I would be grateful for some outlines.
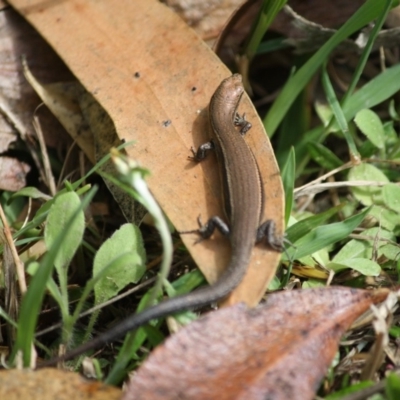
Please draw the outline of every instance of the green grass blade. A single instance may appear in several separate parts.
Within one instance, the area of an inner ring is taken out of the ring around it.
[[[287,83],[273,104],[264,121],[264,125],[267,132],[270,137],[274,134],[292,103],[301,91],[307,84],[311,78],[336,46],[352,34],[367,24],[376,17],[381,14],[386,2],[382,0],[367,0],[327,42],[309,59]]]
[[[294,224],[287,229],[286,234],[289,241],[294,243],[299,240],[309,232],[316,228],[339,212],[343,208],[345,204],[343,204],[333,207],[323,212],[309,217],[299,221]]]
[[[358,64],[352,77],[352,80],[346,93],[343,98],[341,102],[342,106],[345,104],[348,98],[353,92],[356,87],[359,80],[370,55],[372,48],[373,44],[381,29],[386,19],[389,12],[393,5],[393,0],[386,0],[385,6],[381,14],[377,20],[372,30],[369,35],[367,43],[362,53]]]
[[[326,97],[331,108],[338,125],[343,134],[348,146],[350,154],[352,159],[359,159],[361,158],[354,141],[349,131],[347,121],[343,111],[337,98],[333,87],[330,81],[328,74],[326,70],[326,65],[325,63],[322,73],[322,82]]]
[[[85,209],[93,198],[97,188],[92,188],[82,201],[81,207],[74,215],[66,226],[65,231],[61,233],[54,243],[52,247],[44,257],[39,269],[32,279],[28,289],[22,300],[19,319],[17,336],[11,357],[13,361],[18,351],[22,351],[23,363],[25,367],[30,367],[31,353],[31,348],[34,338],[34,333],[42,302],[47,287],[47,283],[54,267],[54,263],[58,253],[59,248],[65,239],[69,229],[73,224],[75,219],[83,209]]]
[[[294,192],[295,176],[296,166],[295,153],[293,147],[290,152],[286,162],[282,170],[282,180],[284,189],[285,197],[285,225],[287,226],[288,221],[290,217],[292,211],[294,199],[294,195],[293,190]]]
[[[308,255],[310,255],[324,248],[348,237],[348,236],[363,220],[370,210],[370,208],[368,208],[358,214],[347,219],[341,222],[329,224],[329,225],[320,226],[312,230],[294,243],[294,247],[290,248],[287,252],[289,256],[298,259]]]
[[[371,108],[383,102],[391,97],[400,90],[400,64],[399,64],[387,69],[367,83],[351,96],[343,107],[343,111],[346,117],[346,121],[351,121],[359,111],[365,108]]]
[[[245,53],[250,61],[253,58],[257,51],[264,35],[270,25],[275,18],[278,13],[286,3],[288,0],[264,0],[262,7],[259,14],[252,33],[248,42]]]

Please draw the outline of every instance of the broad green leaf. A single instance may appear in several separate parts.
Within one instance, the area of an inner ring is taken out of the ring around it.
[[[400,399],[400,378],[397,374],[393,373],[390,373],[386,378],[386,382],[385,393],[388,398],[388,400],[396,400]]]
[[[346,269],[352,269],[357,271],[366,276],[378,276],[381,270],[380,266],[374,261],[368,259],[362,258],[351,258],[347,260],[343,260],[339,263],[333,262],[326,264],[326,268],[334,270],[336,272]]]
[[[384,201],[385,206],[394,211],[397,213],[400,213],[400,188],[397,184],[391,183],[389,183],[382,188],[383,201]]]
[[[94,287],[95,299],[96,304],[106,301],[114,296],[122,289],[130,283],[136,283],[143,275],[145,271],[145,251],[141,234],[139,228],[132,224],[125,224],[118,230],[107,240],[103,244],[95,256],[93,270],[94,277],[115,259],[123,254],[130,254],[129,261],[122,263],[118,263],[114,269],[110,267],[105,275],[97,281]]]
[[[354,167],[350,169],[348,176],[348,181],[369,181],[387,183],[389,182],[388,178],[377,168],[373,165],[364,163]],[[353,194],[362,204],[367,205],[378,204],[382,204],[382,187],[369,185],[365,186],[357,187],[355,186],[351,188]]]
[[[343,261],[353,257],[356,258],[368,258],[371,254],[371,242],[366,240],[358,240],[352,239],[344,245],[334,257],[333,256],[332,262],[336,263],[340,263]]]
[[[400,256],[400,249],[398,245],[396,245],[388,243],[380,247],[379,252],[383,255],[388,259],[394,261],[395,261],[399,260]]]
[[[363,220],[369,211],[369,209],[365,209],[365,210],[341,222],[320,226],[311,230],[311,231],[294,243],[294,247],[287,250],[288,255],[297,259],[314,253],[330,245],[346,238]]]
[[[347,260],[353,258],[365,258],[370,259],[373,255],[373,249],[376,248],[378,249],[378,257],[381,253],[381,247],[386,244],[388,240],[395,240],[395,237],[392,232],[382,229],[378,227],[374,227],[363,231],[362,235],[366,239],[352,239],[342,247],[332,260],[331,262],[340,263],[344,260]]]
[[[65,232],[66,227],[74,214],[80,209],[80,211],[74,220],[65,237],[65,239],[59,248],[55,262],[56,269],[60,269],[65,267],[69,264],[73,257],[82,240],[85,226],[84,214],[81,208],[81,202],[79,196],[74,192],[69,192],[61,195],[56,198],[48,214],[45,232],[45,242],[48,249],[52,248],[57,238],[63,232]]]
[[[386,208],[385,206],[373,205],[371,209],[369,216],[376,218],[382,228],[384,228],[389,231],[395,230],[396,226],[400,226],[400,214],[396,212]]]
[[[382,149],[384,148],[385,140],[384,128],[382,123],[378,115],[373,111],[369,109],[363,109],[356,114],[354,121],[360,130],[377,148]]]

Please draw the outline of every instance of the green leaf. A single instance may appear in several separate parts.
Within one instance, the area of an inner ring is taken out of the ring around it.
[[[341,222],[320,226],[311,230],[311,231],[294,243],[294,247],[287,250],[288,255],[296,258],[297,259],[314,253],[330,245],[346,238],[363,220],[369,211],[369,209],[365,209],[365,210]]]
[[[262,8],[258,14],[257,20],[251,33],[250,38],[246,47],[246,54],[249,60],[253,58],[256,53],[258,48],[265,33],[275,18],[278,13],[288,0],[264,0],[262,4]]]
[[[332,262],[339,264],[344,261],[352,257],[357,258],[368,258],[371,254],[371,241],[365,240],[360,240],[352,239],[344,245],[334,257],[333,256]]]
[[[333,207],[322,213],[308,217],[295,223],[289,227],[286,231],[287,238],[293,243],[297,241],[313,229],[316,228],[336,214],[343,208],[344,204]]]
[[[363,258],[351,258],[347,260],[343,260],[339,263],[333,262],[328,263],[325,267],[333,270],[336,272],[346,269],[352,269],[357,271],[364,275],[369,276],[378,276],[381,271],[380,265],[375,262],[371,260]]]
[[[265,129],[271,137],[275,132],[292,103],[301,91],[308,83],[317,70],[327,59],[329,55],[338,44],[378,16],[384,9],[385,1],[368,0],[356,11],[328,41],[308,60],[286,84],[270,109],[264,121]]]
[[[324,287],[326,286],[326,283],[324,281],[317,279],[310,278],[303,282],[302,287],[302,289],[308,289]]]
[[[49,278],[47,284],[47,288],[50,293],[55,300],[57,301],[61,308],[63,306],[62,297],[58,287],[53,279],[54,278]],[[37,272],[40,267],[39,263],[35,261],[32,262],[27,265],[26,269],[27,273],[32,276],[34,276]]]
[[[342,132],[348,132],[348,125],[342,109],[340,104],[338,100],[334,89],[329,78],[329,76],[326,70],[326,64],[325,62],[322,72],[321,79],[322,77],[322,82],[326,97],[337,123],[338,123],[339,127]]]
[[[6,217],[10,224],[15,222],[13,221],[17,221],[26,204],[26,199],[22,198],[21,197],[11,202],[12,193],[5,191],[0,191],[0,204],[2,204],[3,210]],[[15,238],[16,233],[12,236]]]
[[[399,64],[387,69],[371,80],[354,93],[343,107],[343,109],[347,122],[354,118],[357,113],[363,109],[367,108],[368,109],[373,107],[392,97],[396,93],[400,90],[400,64]]]
[[[268,286],[268,290],[270,291],[274,291],[279,289],[281,285],[281,283],[278,277],[277,278],[276,274],[270,282]]]
[[[364,45],[356,67],[354,73],[352,74],[352,78],[347,90],[342,100],[342,106],[345,105],[349,97],[354,91],[367,63],[375,41],[385,21],[390,10],[397,1],[389,0],[383,0],[383,7],[382,12],[379,13],[378,18],[374,22],[372,29],[368,33],[368,39],[365,45]]]
[[[366,108],[370,108],[381,103],[391,97],[400,90],[400,63],[392,67],[387,69],[371,80],[359,89],[352,95],[348,99],[346,103],[342,108],[347,121],[353,120],[358,111]],[[319,126],[305,133],[303,138],[296,146],[297,168],[296,174],[299,174],[304,167],[306,152],[306,146],[309,141],[321,142],[326,136],[326,131],[323,127]],[[337,131],[339,128],[336,122],[330,127],[330,131]]]
[[[295,165],[296,163],[295,158],[295,154],[293,148],[292,148],[287,159],[285,164],[282,170],[282,180],[284,189],[285,197],[285,218],[286,226],[289,219],[290,215],[292,211],[294,195],[293,190],[294,190],[295,176]]]
[[[389,114],[391,118],[395,121],[399,121],[400,119],[400,117],[397,111],[395,106],[395,102],[394,99],[391,99],[389,103]]]
[[[400,338],[400,327],[394,325],[389,328],[389,332],[390,336],[391,336],[396,339],[399,338]]]
[[[342,160],[341,160],[329,149],[323,145],[319,143],[311,142],[307,144],[310,157],[323,168],[327,170],[331,170],[337,168],[343,164]]]
[[[388,179],[379,169],[372,165],[363,163],[350,169],[348,176],[348,181],[373,181],[378,182],[389,183]],[[357,187],[355,186],[351,188],[352,192],[356,199],[360,201],[363,205],[382,204],[382,187],[369,185],[367,186]]]
[[[365,389],[374,385],[376,383],[373,381],[363,381],[350,386],[346,387],[334,393],[330,394],[323,399],[326,400],[341,400],[345,395],[349,395],[357,392],[363,389]]]
[[[24,188],[12,194],[11,198],[10,196],[10,201],[17,197],[29,197],[35,199],[42,199],[46,201],[52,199],[52,197],[40,191],[35,187],[24,187]]]
[[[84,215],[83,211],[81,208],[81,202],[79,196],[74,192],[69,192],[61,195],[56,198],[50,210],[47,218],[47,222],[45,230],[45,242],[48,249],[52,248],[57,238],[61,233],[65,231],[67,225],[75,213],[80,209],[63,242],[58,249],[55,265],[58,270],[68,265],[72,259],[82,240],[85,226]]]
[[[386,257],[388,259],[393,261],[397,261],[399,259],[400,255],[400,249],[398,245],[388,243],[379,248],[379,253]]]
[[[385,141],[384,127],[379,117],[376,113],[371,110],[367,109],[363,109],[356,114],[354,121],[362,133],[379,149],[383,149]]]
[[[400,397],[400,378],[397,374],[393,373],[390,373],[386,378],[386,380],[385,393],[388,398],[388,400],[398,400]]]
[[[38,319],[40,307],[47,287],[47,283],[51,275],[59,249],[65,241],[71,228],[74,224],[76,219],[79,218],[82,211],[90,202],[93,198],[96,190],[92,189],[82,201],[79,208],[75,212],[65,226],[64,229],[55,240],[51,248],[41,261],[41,266],[35,274],[30,283],[27,291],[24,295],[21,304],[16,342],[10,359],[14,360],[18,351],[21,351],[23,356],[23,365],[29,368],[30,362],[34,330]]]
[[[141,234],[139,228],[132,224],[125,224],[118,230],[106,241],[103,244],[95,256],[93,270],[93,277],[110,264],[115,259],[123,254],[129,254],[130,256],[125,263],[118,263],[114,268],[110,268],[104,276],[96,282],[94,288],[96,304],[106,301],[114,296],[122,289],[130,283],[136,283],[143,275],[145,271],[145,251]]]
[[[384,228],[389,231],[393,231],[396,227],[400,225],[400,215],[399,213],[386,208],[386,206],[373,205],[370,212],[369,216],[376,218],[382,228]]]
[[[316,100],[315,105],[314,103],[315,110],[323,126],[326,127],[328,126],[332,118],[333,113],[331,107],[330,109],[329,105],[324,102],[323,102]]]
[[[169,297],[173,297],[178,295],[182,295],[190,292],[202,284],[204,284],[206,281],[203,274],[197,269],[186,273],[168,285],[164,286]]]
[[[381,253],[381,247],[385,245],[388,240],[395,240],[395,237],[392,232],[382,229],[378,227],[372,227],[374,228],[367,229],[362,233],[363,239],[352,239],[342,247],[332,260],[333,262],[338,263],[342,263],[342,261],[347,260],[353,258],[366,258],[371,259],[373,255],[373,248],[377,247],[378,251],[378,257]]]
[[[382,188],[382,192],[384,204],[390,209],[396,212],[396,213],[400,213],[400,188],[398,185],[393,183],[389,183]]]

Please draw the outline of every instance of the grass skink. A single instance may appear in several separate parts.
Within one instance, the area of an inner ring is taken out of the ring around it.
[[[229,222],[229,226],[218,217],[212,217],[205,225],[201,225],[199,230],[189,232],[199,232],[203,238],[210,237],[215,227],[229,238],[232,250],[230,262],[216,283],[187,294],[175,297],[151,307],[137,314],[128,317],[113,328],[89,342],[80,346],[61,357],[45,362],[44,365],[50,365],[60,361],[70,359],[110,341],[121,337],[128,332],[135,329],[151,320],[160,318],[180,311],[199,308],[217,301],[227,296],[242,280],[247,270],[253,246],[264,238],[268,246],[277,251],[282,251],[283,246],[281,237],[275,236],[275,223],[270,220],[260,225],[264,205],[262,183],[257,163],[253,154],[243,137],[252,125],[237,113],[237,109],[244,91],[241,75],[235,74],[222,81],[212,97],[209,106],[209,117],[213,140],[199,147],[192,158],[197,161],[203,160],[209,150],[215,150],[218,158],[221,174],[224,197],[225,212]]]

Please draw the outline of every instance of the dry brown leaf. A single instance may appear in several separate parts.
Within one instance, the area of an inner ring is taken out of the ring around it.
[[[26,370],[15,370],[0,370],[0,398],[10,400],[18,400],[22,399],[27,400],[83,400],[87,399],[98,400],[118,400],[121,396],[121,391],[120,389],[97,382],[86,380],[76,373],[52,369],[44,369],[36,371]]]
[[[31,169],[29,165],[14,158],[4,156],[0,158],[0,189],[3,190],[13,191],[17,191],[25,187],[26,183],[26,175]]]
[[[166,0],[166,4],[173,9],[205,40],[215,39],[221,32],[227,20],[232,13],[244,0],[205,0],[201,1],[195,0]]]
[[[135,141],[135,145],[128,149],[128,154],[150,170],[152,174],[148,181],[153,194],[177,229],[183,231],[195,228],[197,216],[223,215],[216,161],[212,157],[199,165],[195,165],[187,160],[191,146],[196,146],[208,140],[208,122],[205,110],[212,94],[223,78],[231,74],[226,68],[190,28],[167,7],[154,0],[104,0],[93,2],[82,0],[71,0],[67,2],[43,3],[42,1],[12,0],[11,4],[40,32],[58,53],[83,85],[96,99],[112,118],[120,139]],[[258,116],[249,99],[244,97],[239,112],[244,112],[254,126],[246,138],[258,161],[265,188],[266,204],[264,219],[273,218],[280,233],[283,229],[283,193],[277,165],[270,145]],[[250,305],[257,304],[274,273],[279,257],[277,253],[258,246],[254,251],[249,271],[242,284],[229,298],[228,303],[244,301]],[[183,240],[209,281],[214,282],[228,261],[230,253],[228,242],[218,235],[215,239],[194,246],[194,237],[184,236]]]
[[[340,338],[355,318],[367,310],[371,304],[384,301],[390,291],[384,290],[373,292],[340,287],[288,291],[270,295],[265,305],[249,310],[242,304],[214,312],[182,329],[155,350],[132,378],[123,400],[167,400],[171,399],[210,400],[256,400],[260,399],[279,400],[303,400],[312,399],[336,352]]]
[[[109,151],[110,147],[116,147],[121,144],[116,134],[112,122],[107,114],[87,91],[82,86],[78,81],[47,84],[41,84],[34,76],[26,64],[24,70],[26,78],[40,97],[43,102],[64,127],[71,137],[78,145],[90,161],[94,164],[102,159]],[[128,221],[139,223],[142,219],[144,213],[129,195],[117,186],[106,180],[105,182],[119,205],[123,213]],[[114,167],[111,161],[109,161],[101,167],[101,171],[112,175],[115,171]]]
[[[288,43],[294,46],[297,52],[311,52],[319,49],[323,43],[331,37],[333,33],[357,11],[365,0],[337,0],[333,2],[328,0],[290,0],[286,3],[295,13],[284,9],[278,14],[269,28],[269,31],[276,32],[287,38]],[[262,0],[248,0],[239,7],[231,17],[214,47],[217,53],[227,66],[235,65],[237,55],[242,49],[243,43],[249,35],[262,4]],[[374,44],[375,50],[381,46],[396,46],[400,41],[399,35],[394,32],[389,36],[388,32],[381,32]],[[348,39],[339,45],[337,50],[347,52],[356,52],[360,49],[353,41]],[[399,7],[390,12],[386,25],[397,27],[396,23],[399,19],[397,17]],[[265,77],[265,67],[263,63],[264,71]]]
[[[31,62],[33,71],[38,78],[47,82],[53,78],[56,72],[58,77],[63,79],[70,74],[36,31],[20,16],[8,6],[0,11],[0,66],[0,114],[0,152],[4,152],[17,137],[17,130],[22,138],[33,133],[32,118],[35,110],[39,103],[39,99],[23,76],[22,65],[22,56]],[[60,128],[59,124],[56,125],[43,115],[46,119],[46,126],[53,135],[55,130]],[[49,145],[53,145],[57,142],[50,135],[47,141]],[[59,137],[57,143],[61,143]]]

